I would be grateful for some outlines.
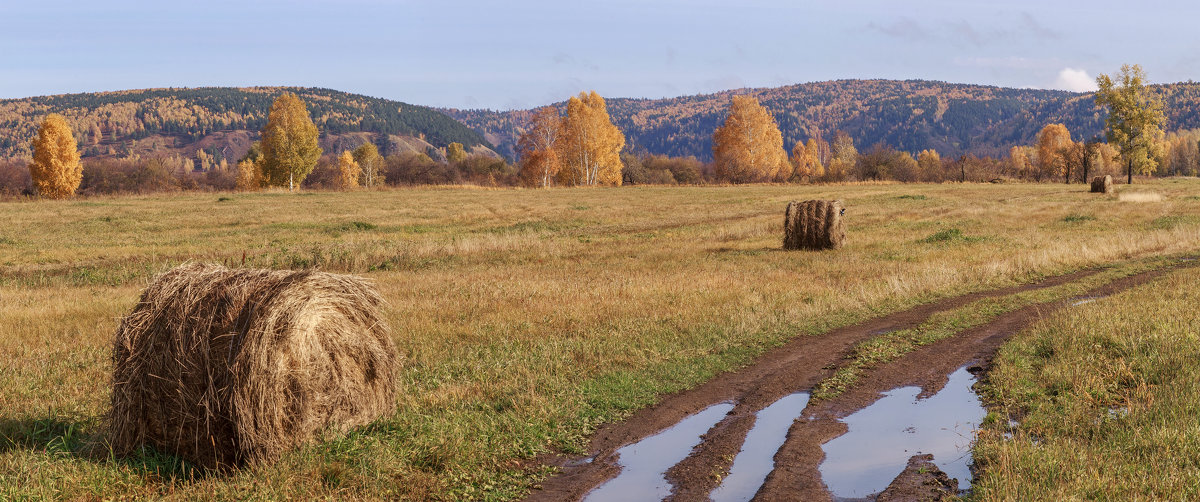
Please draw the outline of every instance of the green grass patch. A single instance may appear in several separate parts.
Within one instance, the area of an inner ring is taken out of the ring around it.
[[[1184,225],[1193,225],[1200,224],[1200,217],[1193,215],[1169,215],[1156,218],[1149,223],[1149,229],[1171,230]]]
[[[217,199],[217,202],[223,202],[232,201],[235,199],[231,197],[222,196]]]
[[[345,223],[337,224],[329,228],[329,231],[334,232],[345,232],[366,231],[375,230],[378,226],[370,222],[355,221]]]
[[[1080,223],[1090,221],[1094,221],[1097,219],[1093,216],[1089,215],[1074,214],[1070,214],[1064,217],[1060,220],[1065,223]]]
[[[917,194],[916,195],[912,194],[905,194],[896,197],[897,199],[918,200],[926,200],[929,198],[925,195]]]
[[[929,244],[947,244],[959,242],[964,243],[969,243],[981,241],[983,237],[974,237],[965,235],[959,228],[950,228],[939,231],[920,240],[919,242]]]

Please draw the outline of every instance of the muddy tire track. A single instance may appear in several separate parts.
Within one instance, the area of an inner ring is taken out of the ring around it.
[[[1051,287],[1076,281],[1104,270],[1097,268],[1049,278],[1035,283],[974,293],[945,299],[831,331],[822,335],[797,337],[741,369],[724,373],[697,387],[663,397],[659,403],[639,411],[625,421],[604,426],[594,434],[588,456],[549,456],[540,461],[561,468],[561,472],[540,484],[525,500],[577,500],[618,473],[615,450],[654,434],[711,405],[722,402],[735,402],[735,408],[707,433],[689,457],[665,473],[675,488],[669,500],[707,500],[710,492],[719,485],[753,425],[756,413],[786,395],[808,390],[830,374],[855,345],[881,333],[916,327],[934,314],[959,308],[978,300]],[[817,468],[824,457],[821,444],[846,432],[846,426],[837,420],[877,400],[882,392],[906,385],[919,385],[927,395],[944,387],[949,373],[971,361],[985,362],[1007,338],[1049,313],[1068,304],[1065,300],[1033,305],[1004,314],[986,324],[920,348],[891,363],[867,370],[856,386],[836,398],[810,405],[804,417],[793,424],[784,445],[775,455],[775,467],[756,496],[756,500],[830,500]],[[1103,297],[1127,289],[1189,264],[1182,262],[1119,279],[1085,293]]]

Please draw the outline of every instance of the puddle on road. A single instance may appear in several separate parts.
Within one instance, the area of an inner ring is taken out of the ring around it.
[[[694,447],[701,442],[700,436],[717,424],[735,405],[726,402],[713,405],[682,420],[668,429],[618,450],[618,463],[622,469],[619,475],[593,490],[584,498],[584,502],[661,500],[670,494],[671,485],[664,476],[666,471],[690,455]]]
[[[741,449],[735,458],[729,474],[723,481],[710,495],[714,502],[750,501],[763,484],[767,476],[774,469],[774,456],[784,443],[789,430],[796,418],[800,417],[809,400],[809,393],[802,392],[786,396],[758,412],[753,427],[749,432]]]
[[[975,377],[963,367],[951,374],[948,382],[939,393],[919,401],[920,387],[903,387],[888,392],[878,401],[840,420],[850,428],[847,433],[824,444],[825,459],[819,467],[824,482],[835,498],[858,498],[870,496],[883,490],[902,472],[911,456],[918,454],[933,454],[934,463],[950,477],[958,479],[960,489],[968,489],[971,479],[969,468],[971,444],[976,430],[987,412],[971,389]]]

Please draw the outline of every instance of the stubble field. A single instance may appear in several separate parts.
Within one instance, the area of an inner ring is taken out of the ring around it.
[[[818,336],[831,329],[944,297],[1007,286],[1114,262],[1195,252],[1200,246],[1200,180],[1168,179],[1118,188],[1123,192],[1157,192],[1161,200],[1089,194],[1081,185],[873,185],[507,190],[440,188],[339,193],[194,194],[0,203],[0,458],[0,499],[163,497],[173,499],[304,499],[308,498],[513,499],[550,472],[537,462],[539,454],[585,451],[589,432],[653,403],[663,394],[690,388],[796,337]],[[149,452],[133,459],[110,459],[104,452],[103,417],[109,403],[110,337],[152,275],[189,260],[278,268],[313,267],[372,278],[389,303],[387,313],[403,363],[396,413],[361,431],[231,475],[196,473],[169,456]],[[787,200],[840,197],[847,204],[848,245],[835,252],[781,252],[782,213]],[[1003,459],[1024,454],[996,450]]]

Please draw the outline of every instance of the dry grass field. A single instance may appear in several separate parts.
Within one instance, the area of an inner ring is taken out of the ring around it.
[[[984,468],[974,490],[976,500],[1195,500],[1200,498],[1200,429],[1196,418],[1200,413],[1200,371],[1195,363],[1200,356],[1200,272],[1193,268],[1177,271],[1144,286],[1058,313],[1011,341],[998,355],[983,391],[993,402],[990,418],[976,445],[976,458]]]
[[[1037,278],[1119,261],[1200,251],[1200,180],[1168,179],[1117,188],[1123,199],[1087,193],[1086,186],[1054,184],[776,186],[521,190],[442,188],[339,193],[186,194],[0,203],[0,499],[90,498],[247,499],[376,498],[505,500],[518,497],[547,473],[531,460],[543,453],[581,451],[591,430],[654,402],[660,394],[689,388],[787,341],[946,296],[1032,281]],[[105,452],[101,420],[109,404],[110,343],[117,324],[154,274],[188,260],[274,268],[314,268],[361,274],[374,281],[389,304],[386,312],[403,362],[397,411],[362,431],[290,454],[281,461],[224,475],[195,472],[171,457],[148,451],[136,458],[112,459]],[[783,209],[790,199],[839,198],[846,202],[847,246],[835,252],[781,252]]]

